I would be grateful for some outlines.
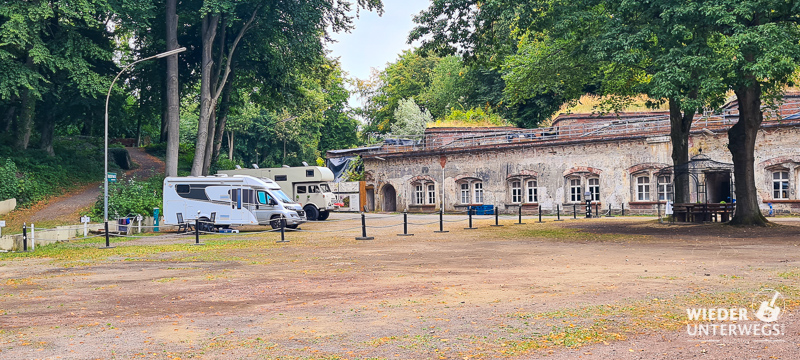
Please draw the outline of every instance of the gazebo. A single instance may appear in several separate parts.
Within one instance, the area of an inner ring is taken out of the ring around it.
[[[684,221],[710,221],[720,214],[722,221],[727,221],[734,208],[735,199],[734,192],[734,183],[732,175],[733,164],[713,160],[701,153],[692,157],[689,162],[664,168],[655,174],[659,176],[672,176],[673,189],[675,189],[675,180],[681,177],[689,177],[689,203],[676,203],[673,207],[674,217]]]

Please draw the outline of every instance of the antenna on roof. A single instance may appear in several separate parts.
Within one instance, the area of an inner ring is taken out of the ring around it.
[[[237,165],[235,165],[235,169],[238,169],[236,170],[241,169],[241,166]]]
[[[307,162],[304,161],[302,162],[303,166],[309,166]]]
[[[290,168],[290,166],[286,165],[282,165],[283,168]]]
[[[258,165],[254,163],[252,165],[253,169],[259,169]]]

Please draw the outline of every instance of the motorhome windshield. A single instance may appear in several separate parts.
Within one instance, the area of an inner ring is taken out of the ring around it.
[[[271,193],[282,202],[285,203],[294,203],[283,191],[279,190],[271,190]]]
[[[326,193],[331,192],[331,191],[328,185],[326,184],[320,184],[321,191]]]

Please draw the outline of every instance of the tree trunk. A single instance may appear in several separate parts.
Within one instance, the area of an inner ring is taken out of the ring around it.
[[[735,92],[738,100],[739,112],[739,121],[728,131],[729,141],[728,148],[733,157],[736,201],[736,207],[735,214],[729,223],[736,225],[756,225],[765,226],[767,222],[759,207],[754,176],[754,150],[758,131],[763,120],[763,115],[761,109],[761,91],[760,84],[752,78],[749,85],[739,87]]]
[[[208,140],[206,144],[203,167],[202,172],[203,175],[209,175],[210,168],[213,152],[213,140],[215,136],[216,123],[217,115],[216,116],[217,110],[214,106],[210,115],[208,123]]]
[[[31,94],[32,91],[29,90],[25,92],[22,98],[22,110],[18,119],[17,138],[16,148],[20,150],[24,150],[28,148],[30,138],[33,124],[33,116],[34,118],[36,100]]]
[[[222,100],[220,101],[217,124],[214,141],[212,161],[216,162],[219,158],[222,141],[227,121],[227,117],[230,107],[231,85],[235,76],[233,70],[228,79],[223,90]],[[232,161],[232,156],[228,158]]]
[[[11,129],[11,127],[13,123],[14,115],[17,107],[14,105],[10,105],[5,112],[3,126],[5,133],[9,133]]]
[[[178,175],[179,142],[180,142],[180,120],[178,70],[178,55],[176,54],[166,58],[167,63],[166,72],[166,124],[167,140],[165,168],[166,176],[174,177]],[[177,0],[166,0],[166,50],[170,51],[178,48],[177,31],[177,26],[178,18],[176,10]]]
[[[159,142],[163,143],[168,140],[168,125],[169,109],[167,104],[168,90],[167,92],[168,81],[167,77],[162,77],[161,82],[160,103],[159,105],[161,109],[161,122],[160,127]]]
[[[208,123],[212,112],[214,100],[212,96],[211,81],[213,66],[212,51],[219,15],[214,15],[208,14],[203,18],[202,25],[202,47],[201,87],[200,91],[201,99],[200,113],[198,123],[198,129],[195,153],[191,170],[191,176],[199,176],[202,174],[208,137]]]
[[[51,157],[55,155],[54,152],[53,145],[55,122],[55,114],[53,110],[49,110],[43,121],[40,126],[41,137],[40,142],[40,148],[48,153]]]
[[[677,168],[689,161],[688,149],[689,151],[688,140],[695,111],[688,111],[682,112],[680,102],[676,99],[670,97],[669,101],[670,123],[671,127],[670,134],[672,145],[672,155],[673,165]],[[687,203],[691,201],[690,196],[690,180],[688,172],[684,171],[675,171],[673,175],[674,177],[674,203]]]
[[[233,153],[234,137],[234,133],[233,131],[229,131],[229,139],[228,144],[229,148],[228,151],[228,156],[230,160],[233,160]]]

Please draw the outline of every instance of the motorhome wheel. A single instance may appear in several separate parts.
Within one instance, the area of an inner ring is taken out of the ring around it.
[[[329,216],[330,215],[330,211],[320,211],[318,216],[318,220],[322,221],[326,220]]]
[[[319,212],[317,208],[315,206],[311,205],[307,205],[303,208],[306,214],[306,217],[308,221],[317,221],[319,216]]]

